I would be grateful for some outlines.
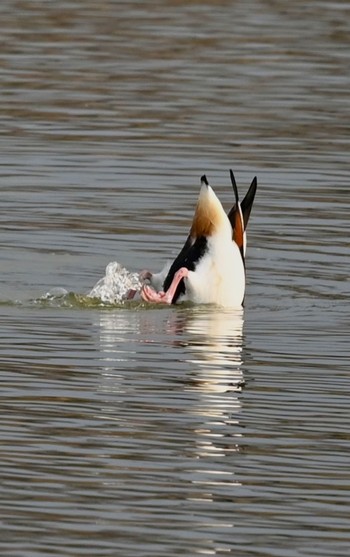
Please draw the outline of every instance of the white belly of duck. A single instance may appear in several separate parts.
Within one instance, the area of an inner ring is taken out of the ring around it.
[[[186,300],[201,304],[215,304],[227,307],[238,308],[242,306],[245,290],[245,271],[241,255],[238,246],[232,241],[224,245],[218,245],[217,238],[212,241],[208,238],[208,250],[198,263],[194,271],[189,271],[188,276],[184,279],[186,288],[186,292],[179,299],[181,302]]]

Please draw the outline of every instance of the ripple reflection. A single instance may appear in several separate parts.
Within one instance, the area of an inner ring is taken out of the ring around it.
[[[100,388],[105,402],[99,418],[110,421],[119,460],[113,462],[115,473],[108,480],[108,490],[118,490],[118,498],[123,499],[126,527],[136,530],[157,522],[158,531],[168,540],[176,538],[183,543],[190,544],[192,554],[219,553],[232,536],[234,524],[231,513],[227,513],[227,503],[236,499],[241,484],[236,475],[235,456],[239,452],[238,439],[242,434],[239,418],[241,407],[239,397],[243,384],[242,364],[243,324],[243,312],[219,311],[215,308],[190,308],[120,312],[101,312],[99,322],[99,339],[101,355],[101,379]],[[106,453],[103,458],[110,459],[110,454]],[[148,510],[140,516],[140,509]]]

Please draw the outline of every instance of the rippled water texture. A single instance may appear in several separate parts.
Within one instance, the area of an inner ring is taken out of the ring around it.
[[[348,2],[304,1],[157,1],[67,0],[62,2],[2,0],[0,4],[1,146],[0,324],[1,416],[0,441],[0,553],[6,557],[92,556],[153,557],[231,554],[237,557],[348,557],[350,541],[349,314],[349,170],[350,10]],[[159,270],[185,240],[199,189],[199,178],[204,172],[227,209],[233,204],[228,169],[233,168],[242,196],[256,174],[259,186],[248,232],[247,291],[244,311],[232,312],[210,307],[104,306],[86,296],[114,260],[133,272],[143,269]]]

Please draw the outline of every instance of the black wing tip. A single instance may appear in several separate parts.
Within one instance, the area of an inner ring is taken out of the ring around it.
[[[252,207],[257,189],[257,177],[255,176],[252,181],[250,186],[241,204],[242,214],[243,212],[244,228],[246,229],[249,219]]]
[[[231,182],[233,189],[235,197],[235,201],[237,205],[239,201],[239,199],[238,190],[236,182],[232,169],[230,169],[230,176]]]
[[[209,183],[205,174],[200,178],[201,183],[207,185],[205,186],[209,186]]]

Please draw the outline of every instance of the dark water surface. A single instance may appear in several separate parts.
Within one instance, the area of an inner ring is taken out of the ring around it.
[[[63,2],[3,0],[0,5],[1,146],[0,157],[1,214],[0,339],[1,402],[0,453],[0,553],[5,557],[87,556],[149,557],[211,555],[298,557],[346,557],[350,548],[349,221],[350,6],[348,2],[254,0],[246,2],[67,0]],[[42,300],[56,286],[81,295],[90,290],[111,260],[118,260],[131,270],[159,269],[185,240],[204,171],[227,208],[233,203],[228,168],[233,168],[242,194],[256,174],[259,186],[248,234],[248,285],[244,313],[207,307],[147,308],[137,304],[127,308],[90,307],[73,297]]]

